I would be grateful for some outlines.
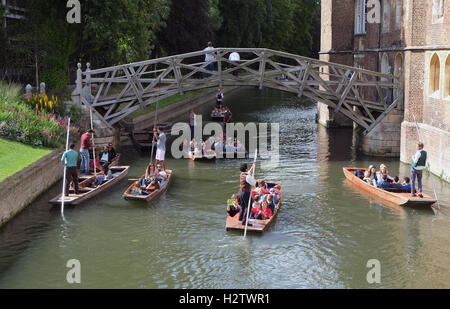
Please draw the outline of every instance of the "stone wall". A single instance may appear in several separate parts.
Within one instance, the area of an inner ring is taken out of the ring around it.
[[[31,165],[0,183],[0,226],[2,226],[29,205],[34,200],[47,190],[62,178],[63,172],[63,167],[60,161],[63,151],[61,150],[56,150],[42,158]]]
[[[362,137],[361,147],[362,153],[375,156],[392,157],[400,157],[400,150],[401,126],[403,119],[403,111],[393,110],[366,136]]]

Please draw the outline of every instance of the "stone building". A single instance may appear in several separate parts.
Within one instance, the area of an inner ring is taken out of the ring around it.
[[[385,73],[392,73],[402,78],[404,85],[404,93],[389,93],[385,95],[394,97],[402,95],[404,99],[404,107],[394,111],[366,137],[362,138],[361,149],[367,154],[387,156],[400,156],[402,162],[410,163],[412,155],[415,151],[418,135],[414,118],[418,123],[422,138],[429,153],[429,168],[434,173],[450,182],[450,0],[322,0],[322,30],[320,59]],[[318,102],[319,122],[329,127],[351,125],[347,119],[338,117],[330,119],[331,114],[327,106]]]

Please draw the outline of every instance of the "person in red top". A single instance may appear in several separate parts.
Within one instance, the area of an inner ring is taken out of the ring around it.
[[[258,195],[262,196],[270,194],[270,192],[267,188],[266,183],[265,181],[260,181],[262,182],[258,182],[257,187],[253,192],[252,190],[252,198],[253,198],[257,195]]]
[[[271,218],[273,214],[271,210],[268,206],[268,204],[266,200],[261,203],[261,208],[257,215],[256,214],[256,219],[261,220],[267,220]]]
[[[88,131],[82,135],[81,140],[81,147],[80,152],[81,156],[80,175],[84,173],[89,176],[90,174],[90,164],[89,149],[93,148],[92,144],[91,139],[94,133],[94,130],[90,130]]]

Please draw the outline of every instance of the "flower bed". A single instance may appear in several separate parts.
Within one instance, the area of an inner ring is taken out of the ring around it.
[[[36,146],[52,148],[56,148],[64,144],[68,120],[59,115],[49,113],[45,110],[40,110],[32,108],[25,100],[20,97],[21,88],[14,85],[8,85],[0,82],[0,137],[26,144]],[[71,128],[71,135],[79,136],[79,131],[75,126]]]

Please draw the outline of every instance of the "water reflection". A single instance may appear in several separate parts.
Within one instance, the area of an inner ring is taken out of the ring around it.
[[[276,222],[265,235],[244,237],[238,233],[226,233],[225,228],[226,211],[225,201],[238,190],[239,163],[252,160],[220,161],[215,164],[168,159],[168,166],[175,171],[173,182],[167,193],[158,201],[150,205],[126,202],[120,196],[130,182],[125,180],[100,197],[78,207],[66,210],[67,224],[62,223],[59,210],[51,211],[47,201],[61,189],[60,183],[0,231],[0,287],[67,288],[65,263],[70,259],[79,259],[82,265],[82,288],[371,288],[366,279],[368,259],[378,259],[382,265],[382,284],[375,287],[450,287],[448,280],[450,273],[449,218],[450,192],[448,184],[434,181],[441,200],[441,210],[436,217],[432,211],[410,208],[392,207],[361,192],[347,183],[341,167],[350,165],[361,167],[386,163],[391,173],[407,177],[410,168],[394,159],[373,158],[360,155],[356,150],[353,130],[344,129],[328,131],[315,123],[316,108],[314,103],[307,101],[302,102],[292,95],[269,90],[247,89],[226,97],[237,122],[280,122],[280,167],[270,170],[257,169],[257,177],[278,180],[283,183],[283,204]],[[130,148],[123,148],[123,164],[131,165],[129,178],[140,177],[150,156],[136,152]],[[207,117],[214,102],[195,111]],[[428,194],[431,189],[430,177],[425,175],[424,183]]]

